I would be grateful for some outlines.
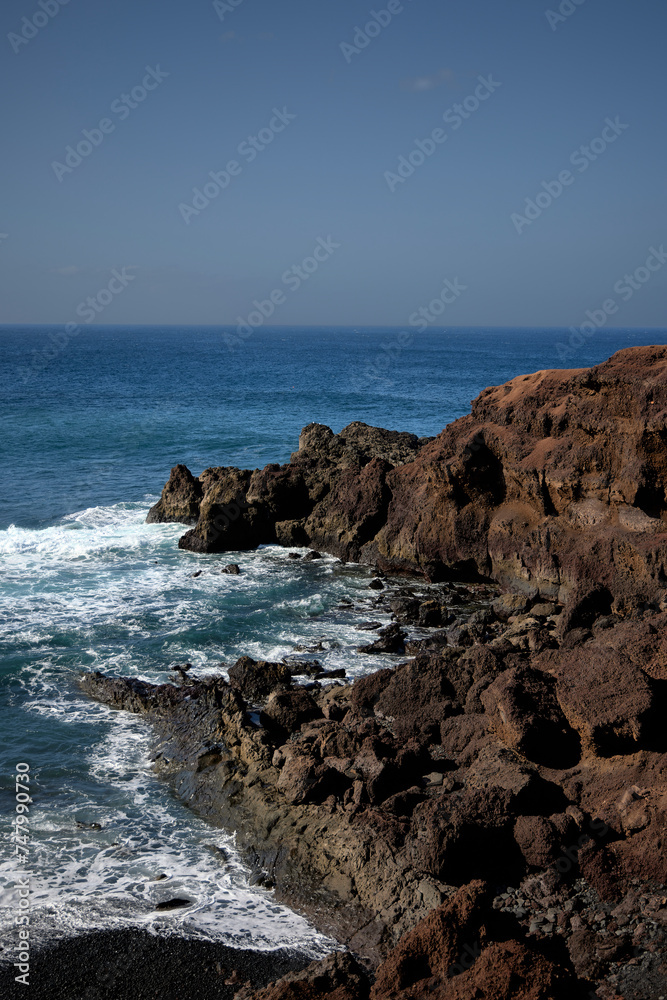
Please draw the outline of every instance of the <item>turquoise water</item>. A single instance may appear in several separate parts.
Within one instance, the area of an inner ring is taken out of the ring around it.
[[[184,461],[195,474],[213,463],[253,467],[290,458],[303,425],[315,419],[338,430],[353,419],[426,436],[469,410],[469,402],[483,387],[535,369],[559,366],[557,348],[570,334],[552,330],[429,330],[402,347],[398,330],[263,329],[230,350],[221,329],[92,328],[44,362],[53,329],[0,329],[3,491],[0,500],[0,696],[3,730],[0,764],[4,857],[1,865],[0,924],[13,922],[12,775],[17,762],[29,762],[32,776],[31,841],[33,927],[42,939],[98,927],[134,924],[266,949],[290,943],[320,954],[330,946],[301,918],[276,904],[269,892],[248,885],[247,872],[233,849],[233,831],[216,831],[189,813],[150,772],[148,732],[142,722],[81,699],[73,682],[81,669],[99,669],[165,680],[172,664],[188,660],[205,673],[245,653],[272,659],[295,652],[295,645],[323,642],[322,663],[358,675],[390,660],[358,656],[356,622],[374,612],[367,570],[328,559],[310,563],[295,562],[273,545],[251,553],[201,556],[177,550],[181,526],[144,524],[147,510],[157,498],[172,465]],[[569,364],[580,367],[603,360],[621,346],[666,342],[667,331],[615,331],[597,334],[579,348]],[[187,910],[155,915],[156,901],[186,895],[193,903]],[[242,565],[241,577],[225,576],[219,569],[232,559]],[[352,615],[339,606],[343,597],[363,606]],[[102,831],[79,827],[77,823],[100,823]]]

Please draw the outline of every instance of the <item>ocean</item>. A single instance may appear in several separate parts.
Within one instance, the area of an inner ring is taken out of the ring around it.
[[[74,685],[79,671],[94,669],[165,681],[173,664],[190,661],[197,673],[213,672],[243,654],[275,660],[294,652],[296,645],[323,642],[320,659],[327,668],[344,666],[353,677],[391,662],[391,657],[358,656],[358,620],[340,607],[343,598],[371,611],[370,571],[329,558],[305,564],[274,545],[251,552],[202,556],[177,550],[180,525],[145,525],[145,518],[175,463],[185,463],[195,475],[213,464],[253,468],[290,459],[302,427],[315,420],[338,430],[353,420],[429,436],[469,410],[470,401],[485,387],[537,369],[562,367],[566,344],[568,368],[595,365],[622,347],[667,342],[667,330],[608,330],[587,338],[569,331],[530,329],[431,329],[422,333],[383,328],[262,328],[241,340],[230,327],[89,327],[76,338],[63,337],[63,327],[0,328],[0,385],[2,489],[0,493],[0,696],[3,739],[0,748],[0,830],[4,847],[0,868],[0,941],[17,916],[14,770],[19,762],[30,768],[29,831],[33,945],[95,929],[135,927],[268,951],[286,945],[319,957],[333,946],[303,918],[277,903],[270,891],[253,885],[234,845],[234,832],[214,829],[191,813],[151,771],[149,731],[143,721],[85,700]],[[155,910],[156,903],[177,896],[191,899],[190,907],[166,913]],[[241,565],[241,576],[225,576],[219,569],[231,560]]]

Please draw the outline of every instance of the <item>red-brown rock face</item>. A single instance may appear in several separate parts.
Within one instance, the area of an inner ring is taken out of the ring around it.
[[[454,422],[433,440],[352,424],[337,435],[319,424],[305,428],[290,463],[250,473],[232,469],[211,469],[194,480],[183,466],[176,468],[149,520],[192,520],[199,508],[198,522],[180,541],[181,547],[207,552],[250,548],[265,542],[310,545],[344,558],[378,565],[386,570],[422,573],[433,579],[451,576],[492,577],[508,588],[564,600],[581,581],[606,585],[619,611],[628,603],[655,598],[664,585],[667,540],[667,347],[639,347],[621,351],[592,369],[541,371],[483,391],[473,403],[471,414]]]

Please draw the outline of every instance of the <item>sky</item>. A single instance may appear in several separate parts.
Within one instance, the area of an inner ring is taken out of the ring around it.
[[[568,326],[613,303],[613,326],[666,327],[667,141],[665,122],[667,3],[655,0],[447,0],[210,0],[5,0],[0,11],[0,119],[5,151],[0,164],[0,324],[62,324],[84,317],[80,305],[92,297],[96,324],[237,324],[261,309],[272,324],[398,326],[434,302],[442,326]]]

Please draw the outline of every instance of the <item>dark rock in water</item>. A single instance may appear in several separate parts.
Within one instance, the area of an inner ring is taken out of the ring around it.
[[[342,668],[322,671],[315,675],[315,680],[330,679],[341,679],[346,677],[346,670]]]
[[[79,821],[76,821],[77,828],[84,829],[88,829],[94,831],[102,831],[102,825],[96,822],[91,823],[87,823]]]
[[[197,578],[202,575],[203,571],[201,570],[199,570],[191,574],[192,579],[193,578]]]
[[[377,622],[372,621],[358,624],[355,627],[356,630],[370,631],[374,631],[382,628],[382,622]]]
[[[420,601],[416,598],[409,596],[396,596],[389,599],[389,604],[394,617],[400,622],[407,624],[417,624],[419,620],[420,605]]]
[[[405,651],[410,655],[417,655],[422,652],[429,652],[439,650],[450,644],[450,636],[446,630],[440,630],[423,639],[416,639],[408,640],[405,644]]]
[[[192,667],[192,664],[188,663],[181,665],[174,665],[170,669],[178,674],[178,682],[185,685],[190,684],[192,681],[188,674]]]
[[[239,575],[241,571],[238,564],[229,564],[222,569],[222,573],[233,575]]]
[[[285,664],[265,661],[256,661],[250,657],[244,656],[228,669],[229,680],[231,687],[249,701],[255,703],[267,697],[276,688],[290,685],[293,670]]]
[[[311,653],[324,651],[325,647],[321,641],[320,641],[310,645],[306,645],[296,644],[294,647],[295,652],[306,652]]]
[[[163,523],[174,522],[186,524],[195,524],[200,514],[200,507],[204,492],[202,481],[193,477],[185,465],[178,465],[171,470],[171,476],[162,493],[161,499],[151,509],[147,517],[147,523]]]
[[[321,553],[315,550],[312,550],[304,556],[304,561],[313,561],[321,559],[322,557]]]
[[[417,616],[418,626],[425,627],[433,627],[440,628],[454,620],[452,613],[437,600],[430,599],[420,604]]]
[[[151,879],[149,880],[154,882],[161,881],[167,879],[168,879],[168,875],[164,873],[159,873]]]
[[[407,634],[401,630],[400,626],[393,625],[386,628],[382,629],[380,638],[374,642],[363,646],[357,647],[358,652],[371,654],[384,653],[400,653],[404,652]]]
[[[376,590],[384,590],[384,585],[381,579],[376,578],[371,580],[369,584],[369,589]]]
[[[301,554],[296,552],[292,552],[288,553],[288,558],[295,560],[300,559],[302,558]]]
[[[321,662],[315,659],[303,659],[297,656],[291,654],[283,658],[283,663],[290,668],[292,675],[305,675],[313,677],[323,669]]]
[[[155,909],[157,911],[168,911],[186,907],[192,905],[192,900],[189,899],[176,897],[156,904]]]

